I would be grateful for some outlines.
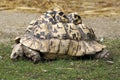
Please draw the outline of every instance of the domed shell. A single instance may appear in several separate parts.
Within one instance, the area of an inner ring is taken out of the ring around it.
[[[72,13],[68,15],[66,19],[69,19],[68,22],[64,22],[59,19],[55,18],[58,16],[54,15],[55,16],[51,15],[52,10],[51,12],[48,12],[42,15],[41,16],[40,18],[36,20],[31,22],[26,31],[26,33],[22,38],[21,36],[20,43],[21,43],[25,46],[30,48],[34,50],[36,50],[45,55],[50,54],[45,58],[50,58],[50,55],[54,55],[54,57],[58,56],[59,55],[63,55],[78,56],[82,56],[88,54],[94,54],[98,52],[99,52],[105,48],[105,46],[100,44],[96,41],[96,37],[92,28],[89,28],[82,24],[82,20],[81,19],[77,13]],[[59,14],[59,15],[64,17],[64,13],[63,15],[60,11],[55,13]],[[16,41],[18,41],[17,38]],[[55,12],[54,10],[53,12]]]

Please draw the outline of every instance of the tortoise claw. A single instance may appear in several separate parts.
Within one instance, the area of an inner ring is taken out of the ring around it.
[[[104,61],[109,64],[114,64],[114,61],[106,60],[108,61]]]

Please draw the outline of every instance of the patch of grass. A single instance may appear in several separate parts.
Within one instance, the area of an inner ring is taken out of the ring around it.
[[[117,40],[105,40],[103,44],[105,44],[107,45],[109,50],[113,53],[114,61],[115,63],[111,65],[110,65],[106,63],[101,60],[82,60],[74,59],[76,60],[70,59],[66,60],[64,59],[60,59],[53,61],[49,61],[41,62],[37,64],[33,64],[32,62],[27,60],[21,59],[15,62],[13,62],[9,59],[9,55],[10,55],[12,49],[11,48],[11,44],[7,45],[0,44],[0,56],[2,56],[2,58],[0,61],[0,80],[120,80],[120,58],[119,60],[120,52],[120,41],[119,39]]]

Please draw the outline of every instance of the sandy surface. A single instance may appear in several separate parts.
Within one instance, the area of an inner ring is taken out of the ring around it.
[[[83,21],[88,27],[92,27],[94,30],[98,38],[99,37],[110,38],[111,39],[120,38],[120,17],[116,17],[110,16],[112,17],[100,17],[88,19],[83,19]]]
[[[13,40],[15,36],[17,36],[23,34],[26,28],[29,24],[29,22],[33,19],[37,19],[35,18],[39,17],[40,14],[36,13],[27,13],[21,12],[5,11],[0,11],[0,34],[1,40],[0,38],[0,43],[4,42],[8,42]],[[102,17],[86,18],[82,18],[83,20],[83,22],[86,26],[91,27],[93,28],[98,38],[99,37],[109,38],[111,39],[120,38],[120,17],[110,16],[112,17]]]

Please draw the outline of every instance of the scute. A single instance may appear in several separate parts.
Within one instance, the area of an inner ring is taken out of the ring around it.
[[[25,36],[21,38],[20,43],[24,44],[23,45],[35,50],[40,50],[40,41],[37,39],[31,36]]]
[[[58,39],[51,39],[49,45],[49,53],[52,53],[57,54],[59,49],[60,40]]]
[[[35,50],[42,52],[48,52],[49,48],[49,44],[48,46],[49,42],[49,40],[42,39],[38,39],[32,36],[25,36],[21,38],[20,43],[24,44],[23,45],[32,49]]]
[[[76,40],[80,40],[81,39],[81,35],[79,30],[78,29],[75,24],[71,23],[67,23],[65,26],[67,34],[68,34],[69,38],[69,39]]]
[[[97,52],[101,51],[103,49],[107,47],[104,45],[102,45],[95,41],[91,41],[92,46],[95,50]]]
[[[92,41],[83,41],[84,46],[85,50],[85,54],[95,54],[95,48],[90,46],[95,45],[93,44],[91,45]]]
[[[53,24],[51,27],[52,30],[50,30],[52,35],[53,35],[53,38],[62,39],[67,37],[65,29],[63,24],[61,23],[55,23],[57,24]]]
[[[78,48],[75,56],[81,56],[85,55],[85,44],[84,46],[83,41],[79,41],[78,46]]]
[[[33,33],[36,38],[41,39],[47,39],[51,37],[52,37],[52,35],[47,27],[47,25],[43,23],[42,24],[38,24],[40,25],[34,29]]]
[[[78,41],[72,40],[70,42],[68,53],[68,55],[73,56],[75,56],[77,52],[78,46]]]
[[[60,40],[59,50],[58,54],[61,55],[67,54],[69,49],[70,41],[69,39],[64,40],[63,38],[62,40]]]

